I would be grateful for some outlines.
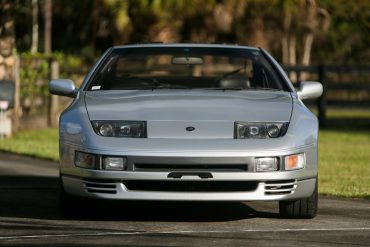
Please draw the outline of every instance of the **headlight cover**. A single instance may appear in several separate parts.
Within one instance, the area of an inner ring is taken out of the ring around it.
[[[138,138],[146,138],[147,136],[146,126],[146,122],[142,121],[124,121],[112,120],[108,121],[104,120],[95,120],[91,122],[94,130],[98,135],[106,137],[115,137]]]
[[[285,135],[288,128],[288,124],[287,122],[281,123],[282,122],[277,123],[269,122],[268,123],[264,122],[235,122],[234,137],[236,139],[257,139],[276,138],[281,137]]]

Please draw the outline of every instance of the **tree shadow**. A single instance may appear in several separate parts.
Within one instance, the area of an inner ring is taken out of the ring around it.
[[[337,117],[335,118],[330,118],[326,119],[325,128],[326,129],[333,130],[337,130],[354,131],[352,132],[361,131],[370,131],[370,118],[355,118]]]

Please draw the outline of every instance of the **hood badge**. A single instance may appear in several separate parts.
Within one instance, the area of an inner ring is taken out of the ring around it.
[[[191,132],[195,130],[195,127],[191,126],[184,128],[187,130],[185,131]]]

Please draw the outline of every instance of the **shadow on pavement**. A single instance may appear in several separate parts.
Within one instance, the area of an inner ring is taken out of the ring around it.
[[[278,217],[278,213],[268,213],[274,208],[268,208],[265,212],[257,211],[252,207],[240,202],[166,202],[144,201],[96,201],[95,200],[86,204],[87,206],[86,210],[73,217],[73,219],[86,220],[104,220],[137,221],[185,221],[189,222],[196,221],[229,221],[241,219],[260,217],[269,218],[274,218]],[[59,202],[58,177],[30,176],[0,176],[0,217],[34,218],[35,219],[63,219],[59,212]]]

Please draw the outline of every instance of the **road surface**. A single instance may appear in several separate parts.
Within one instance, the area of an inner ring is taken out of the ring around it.
[[[0,246],[136,246],[283,246],[370,246],[370,201],[320,197],[318,217],[311,220],[291,220],[278,218],[277,203],[270,202],[236,203],[165,203],[143,202],[117,203],[101,203],[86,214],[74,219],[63,218],[58,211],[58,168],[55,162],[41,160],[0,153]]]

